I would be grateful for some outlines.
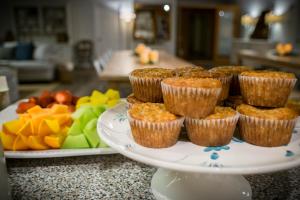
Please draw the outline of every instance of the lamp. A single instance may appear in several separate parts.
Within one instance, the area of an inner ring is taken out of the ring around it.
[[[278,23],[282,22],[284,18],[284,14],[278,15],[274,14],[271,10],[270,12],[266,14],[265,19],[265,23],[269,25],[276,23]]]
[[[246,14],[242,16],[241,19],[241,24],[245,26],[252,26],[256,25],[256,24],[258,20],[258,19],[247,14]]]

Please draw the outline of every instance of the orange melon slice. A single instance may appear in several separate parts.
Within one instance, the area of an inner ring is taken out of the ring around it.
[[[3,124],[3,131],[7,133],[13,134],[17,134],[17,133],[22,126],[22,122],[20,120],[16,119],[16,120],[9,121]]]
[[[28,121],[18,130],[17,135],[20,135],[21,134],[25,136],[31,135],[33,132],[31,124],[31,121]]]
[[[60,114],[69,113],[69,111],[68,106],[59,104],[55,104],[51,109],[51,112],[54,114]]]
[[[32,115],[44,112],[44,110],[38,105],[35,106],[27,110],[27,113],[31,115]]]
[[[28,141],[27,144],[31,149],[38,150],[45,150],[50,148],[44,143],[44,142],[42,137],[36,136],[35,136],[32,135],[28,137]]]
[[[19,114],[19,119],[22,123],[26,123],[28,120],[32,120],[30,119],[32,118],[30,114],[26,113],[22,114]]]
[[[27,144],[22,140],[21,136],[17,136],[14,142],[12,150],[13,149],[14,151],[21,150],[27,150],[29,148]]]
[[[1,131],[0,134],[1,139],[3,147],[6,150],[11,150],[13,149],[13,145],[16,138],[16,135],[11,134],[7,133]]]
[[[52,120],[48,119],[50,120],[44,119],[40,124],[38,130],[38,135],[40,136],[44,136],[49,135],[54,133],[58,133],[60,130],[60,126],[57,120],[56,119]]]
[[[57,120],[60,126],[64,126],[69,125],[72,123],[71,115],[70,113],[66,113],[64,114],[56,114],[52,115],[52,118]]]
[[[45,136],[44,138],[44,142],[49,146],[52,148],[60,148],[63,142],[64,138],[64,137],[57,135],[51,135],[49,136]]]

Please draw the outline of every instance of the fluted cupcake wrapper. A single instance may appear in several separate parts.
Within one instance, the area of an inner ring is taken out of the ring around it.
[[[184,118],[182,117],[175,120],[170,121],[166,122],[151,122],[139,120],[133,118],[127,113],[131,129],[132,135],[136,143],[137,143],[143,146],[153,148],[164,148],[169,147],[173,145],[177,142],[184,120]]]
[[[164,103],[168,111],[175,114],[188,117],[195,118],[203,118],[207,116],[213,112],[220,94],[221,92],[221,88],[214,88],[208,89],[200,88],[178,87],[168,85],[162,82],[162,91],[163,95]]]
[[[222,84],[222,90],[219,97],[219,101],[222,101],[228,98],[229,94],[230,85],[232,80],[232,77],[234,76],[230,75],[225,77],[215,78],[215,79],[219,80]]]
[[[145,78],[135,77],[131,75],[129,75],[129,79],[131,84],[134,95],[136,98],[144,102],[146,102],[159,103],[163,101],[162,93],[161,88],[161,83],[162,79],[160,78]]]
[[[126,102],[126,107],[127,109],[131,109],[134,104],[127,101]]]
[[[222,146],[228,144],[231,140],[233,136],[239,116],[238,112],[234,116],[221,119],[200,119],[186,118],[185,122],[187,130],[188,136],[192,143],[203,146]]]
[[[243,99],[246,103],[254,106],[275,107],[283,107],[286,103],[289,96],[297,80],[297,79],[270,78],[256,77],[249,77],[240,75],[239,80]]]
[[[288,120],[263,119],[256,117],[248,116],[240,114],[239,123],[239,132],[243,140],[247,142],[258,146],[269,147],[275,147],[285,145],[289,143],[296,121],[296,119]]]

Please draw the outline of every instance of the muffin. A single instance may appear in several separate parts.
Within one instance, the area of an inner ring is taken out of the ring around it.
[[[287,107],[293,110],[299,115],[300,115],[300,101],[295,99],[292,99],[288,100],[288,101],[285,107]]]
[[[276,108],[270,109],[256,108],[249,105],[243,104],[239,106],[238,105],[237,110],[240,114],[239,125],[239,132],[243,140],[247,142],[258,146],[269,147],[275,147],[285,145],[289,143],[296,121],[297,115],[294,111],[288,108]]]
[[[194,72],[204,71],[204,68],[199,66],[185,66],[187,67],[182,67],[174,69],[175,76],[180,77],[185,76],[183,75],[188,74]]]
[[[234,109],[235,109],[240,105],[244,103],[243,100],[242,96],[229,96],[226,100],[225,102],[225,106],[228,106]]]
[[[128,108],[131,108],[133,104],[136,104],[145,103],[141,101],[136,98],[133,93],[129,95],[126,99],[128,106]]]
[[[164,78],[173,77],[173,70],[169,69],[159,68],[146,68],[142,69],[137,69],[131,72],[129,76],[129,78],[132,88],[135,97],[141,101],[146,102],[151,102],[155,103],[158,102],[162,102],[163,98],[162,97],[161,86],[161,82]]]
[[[154,103],[143,103],[141,104],[134,104],[128,112],[128,117],[131,129],[132,135],[136,143],[146,147],[155,148],[164,148],[169,147],[173,145],[177,142],[184,119],[183,117],[179,117],[167,111],[164,104]]]
[[[174,78],[167,78],[162,81],[162,88],[164,103],[167,109],[172,113],[178,115],[185,116],[193,118],[201,118],[205,117],[213,112],[220,94],[222,86],[221,82],[219,80],[208,78],[182,78],[176,77]]]
[[[248,71],[246,72],[242,72],[239,77],[240,84],[242,96],[245,103],[255,106],[270,107],[283,107],[286,103],[289,96],[296,82],[295,75],[291,73],[270,71]]]
[[[213,114],[208,116],[203,119],[195,119],[187,117],[185,122],[187,130],[188,136],[192,143],[203,146],[222,146],[227,144],[231,141],[239,116],[237,112],[231,108],[227,107],[216,107]]]
[[[240,88],[238,77],[239,74],[245,71],[250,71],[251,69],[250,67],[244,66],[218,66],[220,67],[215,67],[209,70],[209,71],[218,72],[229,74],[230,74],[233,76],[231,81],[229,94],[232,95],[241,95]]]
[[[223,73],[221,72],[211,72],[203,70],[199,71],[201,70],[192,70],[182,74],[181,77],[190,78],[213,78],[218,80],[221,81],[222,85],[222,90],[219,99],[219,101],[223,101],[224,100],[228,97],[229,93],[230,84],[232,77],[232,75]]]

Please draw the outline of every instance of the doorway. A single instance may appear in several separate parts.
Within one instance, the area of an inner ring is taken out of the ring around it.
[[[224,65],[229,64],[229,59],[232,46],[232,41],[234,37],[238,37],[239,33],[239,11],[237,6],[227,6],[218,5],[216,6],[179,6],[178,15],[177,46],[177,56],[187,60],[197,65],[201,65],[209,67],[216,65]]]

